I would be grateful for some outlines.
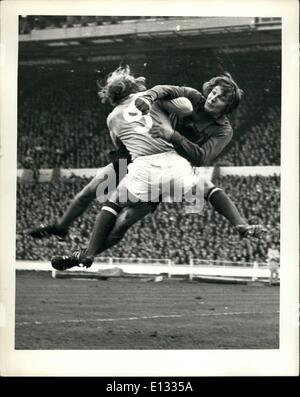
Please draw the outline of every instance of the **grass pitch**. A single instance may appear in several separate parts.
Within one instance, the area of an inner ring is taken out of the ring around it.
[[[49,272],[17,272],[16,287],[15,349],[88,349],[97,350],[116,349],[120,350],[133,349],[279,349],[279,287],[274,287],[249,285],[200,283],[196,281],[165,279],[161,282],[143,282],[143,279],[109,278],[105,280],[65,279],[52,279]]]

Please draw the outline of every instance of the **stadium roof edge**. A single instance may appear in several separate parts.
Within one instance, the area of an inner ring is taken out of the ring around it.
[[[128,35],[136,35],[146,33],[154,35],[163,32],[175,32],[178,34],[191,30],[202,31],[208,29],[214,29],[223,28],[232,29],[241,26],[255,27],[256,21],[254,17],[180,17],[169,20],[137,20],[124,24],[119,24],[92,26],[83,26],[37,29],[33,29],[29,34],[22,34],[18,37],[20,42],[27,41],[42,41],[63,40],[83,38],[91,38]]]

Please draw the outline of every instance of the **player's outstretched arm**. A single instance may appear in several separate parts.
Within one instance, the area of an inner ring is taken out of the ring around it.
[[[211,165],[214,160],[216,159],[229,143],[232,137],[233,133],[232,129],[229,128],[221,132],[217,135],[210,137],[207,142],[202,145],[201,146],[188,140],[187,138],[182,136],[179,132],[175,131],[172,135],[170,141],[173,145],[177,153],[191,162],[192,165],[196,166]]]
[[[154,101],[162,99],[165,100],[170,100],[175,99],[180,97],[184,97],[190,100],[193,106],[197,105],[200,102],[206,101],[204,97],[200,92],[195,89],[190,87],[186,87],[167,85],[157,85],[149,90],[145,91],[145,93],[137,98],[136,98],[135,102],[135,106],[144,114],[149,112]]]
[[[211,164],[224,149],[230,141],[233,133],[231,128],[227,129],[215,136],[209,138],[209,140],[204,144],[200,146],[199,144],[192,142],[175,130],[171,128],[167,128],[160,123],[156,123],[149,132],[154,138],[162,138],[172,143],[177,153],[188,160],[192,165],[197,167]]]

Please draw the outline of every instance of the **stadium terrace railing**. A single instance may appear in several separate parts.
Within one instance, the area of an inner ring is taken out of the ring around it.
[[[219,167],[203,167],[202,170],[205,176],[211,179],[216,169],[220,176],[234,175],[243,176],[254,176],[258,175],[263,176],[273,176],[275,175],[280,176],[280,166],[257,166],[253,167],[247,166],[223,166]],[[94,177],[99,168],[77,168],[65,169],[61,168],[59,176],[68,178],[72,176],[75,176],[91,178]],[[17,176],[21,182],[33,182],[33,170],[19,168],[17,171]],[[39,169],[39,182],[51,182],[55,171],[55,169]]]
[[[235,261],[220,260],[200,259],[196,259],[192,258],[190,261],[190,265],[193,266],[219,266],[234,267],[238,266],[243,267],[266,267],[267,265],[266,263],[262,262],[255,262]]]
[[[127,258],[125,257],[121,258],[115,257],[99,257],[96,259],[96,263],[99,264],[120,265],[144,265],[142,264],[154,266],[163,265],[172,266],[172,262],[171,259],[163,258],[141,258],[131,257]]]
[[[270,274],[270,269],[266,263],[225,261],[197,259],[191,259],[189,264],[181,265],[174,264],[170,259],[142,258],[127,258],[105,257],[98,257],[91,268],[76,267],[64,272],[59,272],[53,269],[49,262],[33,261],[16,261],[16,270],[21,270],[52,271],[52,277],[56,278],[62,274],[67,277],[72,276],[78,277],[83,276],[103,276],[103,272],[108,272],[106,276],[115,275],[165,275],[170,278],[174,276],[176,277],[181,276],[187,277],[191,280],[194,278],[199,278],[215,280],[259,281],[264,281],[269,280]]]
[[[270,272],[268,264],[263,262],[249,262],[237,261],[215,260],[191,259],[190,262],[191,269],[190,278],[192,278],[200,273],[202,277],[211,278],[245,280],[249,280],[253,281],[264,280],[268,279],[270,276]]]

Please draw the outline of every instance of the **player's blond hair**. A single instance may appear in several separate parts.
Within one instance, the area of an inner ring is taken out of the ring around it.
[[[135,78],[131,73],[130,68],[127,64],[125,67],[119,67],[114,71],[107,76],[104,86],[98,82],[98,89],[99,87],[98,95],[103,103],[109,103],[114,106],[118,105],[119,103],[129,95],[134,93],[141,92],[146,90],[145,81],[145,77],[141,77]]]
[[[217,86],[221,86],[223,90],[223,94],[225,95],[227,103],[224,113],[229,114],[238,107],[244,93],[242,89],[239,88],[237,84],[232,77],[228,72],[224,72],[224,74],[213,78],[207,82],[203,83],[202,92],[206,98],[212,90]]]

